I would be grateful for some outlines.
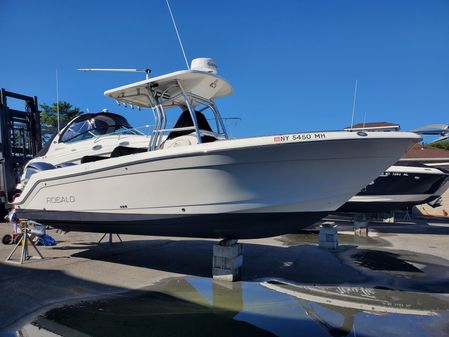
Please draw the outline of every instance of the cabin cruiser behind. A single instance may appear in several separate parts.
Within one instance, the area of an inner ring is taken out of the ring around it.
[[[25,167],[17,189],[22,190],[32,174],[42,170],[52,168],[51,166],[60,167],[72,165],[94,160],[100,158],[107,158],[119,146],[147,149],[149,141],[149,135],[142,132],[140,128],[133,128],[124,117],[114,113],[108,112],[105,108],[102,112],[82,114],[71,121],[59,132],[53,136],[41,150],[36,157],[30,160]]]
[[[108,157],[117,146],[127,146],[147,148],[149,141],[149,135],[144,133],[137,128],[133,128],[123,116],[109,112],[105,108],[102,112],[82,114],[71,121],[58,133],[53,137],[31,162],[46,162],[56,166],[64,166],[68,163],[73,163],[77,164],[81,163],[83,157],[87,155],[103,156]]]
[[[105,95],[125,104],[151,110],[155,118],[155,126],[146,152],[124,153],[114,157],[38,172],[31,176],[21,195],[15,201],[17,216],[22,219],[29,219],[64,230],[152,235],[234,239],[267,237],[294,232],[310,225],[338,208],[400,157],[413,144],[421,139],[416,134],[403,132],[375,133],[336,131],[332,132],[307,132],[236,139],[229,138],[214,100],[232,94],[232,86],[216,73],[215,63],[208,59],[204,67],[180,71],[134,83],[106,91]],[[179,117],[172,127],[169,120],[175,112]],[[208,124],[207,114],[215,120]]]

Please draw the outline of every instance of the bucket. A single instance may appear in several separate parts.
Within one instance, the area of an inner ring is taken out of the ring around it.
[[[38,236],[42,236],[46,233],[45,226],[41,224],[34,224],[34,226],[31,230],[31,234]]]

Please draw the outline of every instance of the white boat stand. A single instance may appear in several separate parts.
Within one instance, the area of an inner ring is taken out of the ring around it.
[[[115,233],[105,233],[98,242],[98,244],[100,244],[106,236],[107,235],[109,235],[109,241],[108,239],[109,244],[112,244],[113,242],[113,235],[115,234],[119,240],[121,244],[122,242],[123,244],[123,242],[119,234]]]
[[[34,222],[27,220],[20,221],[21,233],[21,238],[6,259],[5,262],[23,264],[25,260],[36,259],[44,259],[43,255],[40,252],[33,241],[31,235],[31,231],[28,226]],[[20,260],[16,261],[12,260],[12,257],[20,245],[22,245]],[[29,249],[28,245],[32,246],[38,255],[39,256],[33,256],[29,255]]]
[[[241,279],[243,259],[243,245],[237,242],[237,240],[222,240],[213,246],[213,250],[212,273],[213,279],[217,280],[228,281],[232,282],[237,281]]]

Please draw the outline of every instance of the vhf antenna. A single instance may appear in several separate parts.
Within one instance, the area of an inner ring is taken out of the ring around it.
[[[145,73],[146,75],[146,79],[149,79],[149,75],[151,72],[151,70],[149,69],[137,69],[117,68],[110,68],[112,69],[104,68],[82,68],[77,70],[85,72],[93,71],[98,72],[136,72]]]
[[[355,85],[353,99],[352,115],[351,120],[351,130],[353,127],[354,121],[354,117],[356,108],[357,90],[358,80],[356,80],[355,83]]]
[[[188,71],[190,68],[189,64],[187,60],[186,54],[183,46],[179,32],[176,24],[175,19],[172,12],[171,7],[169,3],[169,0],[166,0],[166,2],[171,18],[180,46]]]
[[[57,131],[59,134],[60,130],[60,118],[59,101],[59,90],[58,75],[58,71],[57,68],[55,73],[56,85],[56,99],[57,117]]]

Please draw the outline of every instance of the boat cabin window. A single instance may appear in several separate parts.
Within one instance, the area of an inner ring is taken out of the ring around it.
[[[65,130],[60,138],[60,142],[66,143],[79,141],[114,133],[137,135],[140,134],[137,130],[133,129],[129,124],[126,119],[118,115],[110,113],[101,113],[97,114],[89,114],[83,115],[71,122]]]

